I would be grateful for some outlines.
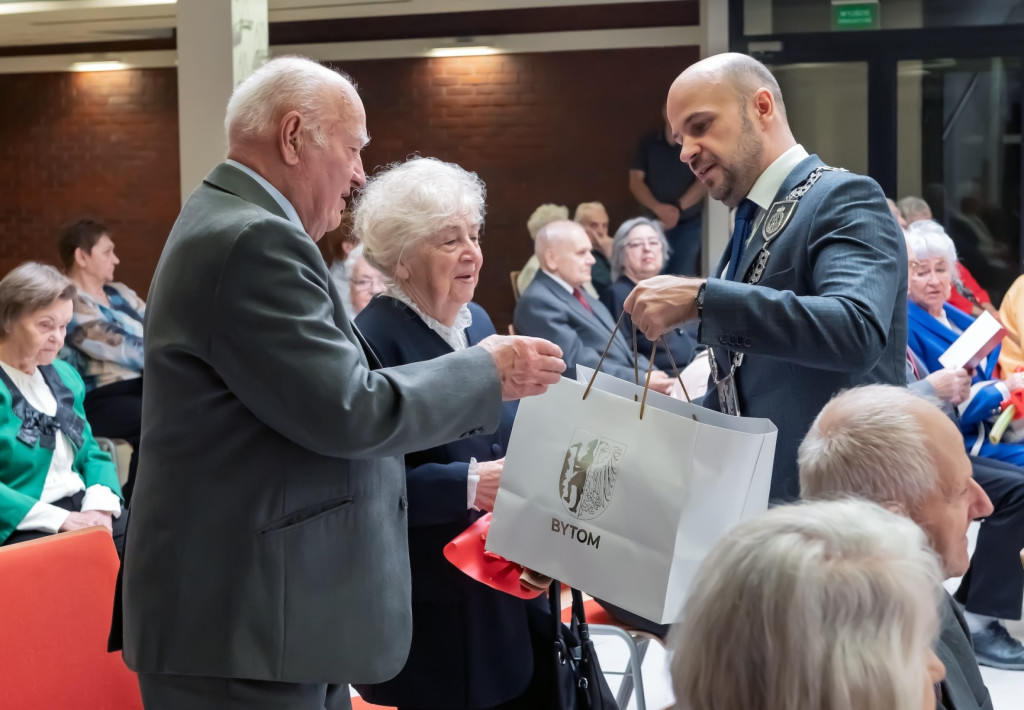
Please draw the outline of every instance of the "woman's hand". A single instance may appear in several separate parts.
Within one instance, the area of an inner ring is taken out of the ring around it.
[[[925,379],[933,387],[936,397],[955,406],[965,401],[970,396],[971,376],[966,370],[960,368],[955,369],[942,369],[928,375]]]
[[[479,477],[474,504],[475,507],[488,512],[492,512],[496,495],[498,489],[504,462],[504,458],[494,461],[477,463],[477,473]]]
[[[71,512],[68,516],[63,525],[59,528],[59,532],[69,531],[87,528],[97,526],[102,526],[110,533],[112,533],[112,514],[108,512],[93,510],[88,511],[76,512]]]

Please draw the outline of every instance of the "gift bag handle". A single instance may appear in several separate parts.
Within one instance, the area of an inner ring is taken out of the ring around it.
[[[662,337],[653,343],[652,349],[644,383],[644,388],[641,403],[639,418],[643,419],[647,394],[649,389],[654,360],[659,341],[664,344],[675,376],[682,388],[687,401],[691,401],[681,378],[680,373],[669,348]],[[626,313],[623,309],[611,333],[611,335],[602,353],[581,399],[586,400],[600,371],[604,361],[614,342],[614,338],[618,332]],[[635,384],[639,385],[639,376],[636,335],[637,330],[634,324],[633,329],[633,348],[634,374]]]

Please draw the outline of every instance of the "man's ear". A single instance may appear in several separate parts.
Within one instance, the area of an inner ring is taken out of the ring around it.
[[[86,259],[88,255],[81,247],[76,247],[74,254],[74,261],[76,265],[80,267],[84,267],[86,263]]]
[[[302,117],[297,111],[289,111],[281,120],[279,124],[279,149],[285,164],[292,166],[299,162],[303,145],[303,131],[304,127]]]
[[[770,90],[766,88],[762,87],[755,92],[753,99],[753,104],[756,116],[759,121],[766,121],[774,119],[776,110],[774,99]]]

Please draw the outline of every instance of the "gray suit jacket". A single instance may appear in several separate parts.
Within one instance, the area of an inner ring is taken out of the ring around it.
[[[907,260],[905,242],[878,185],[869,178],[851,173],[826,171],[801,200],[787,227],[770,245],[770,258],[759,285],[708,278],[698,341],[713,347],[722,373],[728,372],[727,351],[745,353],[737,380],[741,415],[771,419],[779,428],[771,492],[774,501],[795,501],[799,496],[796,449],[820,409],[839,390],[870,382],[905,386]],[[815,156],[807,157],[789,175],[774,199],[781,200],[814,169],[823,163]],[[738,274],[746,274],[764,241],[758,227],[742,257]],[[710,384],[704,405],[720,410],[716,387]],[[723,273],[728,252],[715,273]]]
[[[981,676],[979,667],[975,658],[968,628],[957,603],[949,594],[943,593],[944,599],[939,611],[940,619],[940,634],[935,646],[935,652],[946,668],[946,678],[941,682],[942,696],[942,709],[947,710],[993,710],[993,703],[989,692]]]
[[[521,295],[514,310],[514,325],[516,332],[525,335],[544,338],[558,345],[562,350],[566,367],[565,376],[575,380],[577,363],[595,369],[615,327],[615,320],[602,303],[583,291],[583,296],[594,312],[590,314],[568,291],[543,271],[539,270],[531,283]],[[632,382],[635,376],[632,347],[620,332],[616,332],[614,340],[601,368],[604,372]],[[643,379],[650,361],[641,355],[638,359],[639,374]]]
[[[500,385],[492,358],[479,348],[404,367],[372,370],[318,249],[252,178],[222,163],[187,200],[164,248],[148,298],[141,454],[127,537],[123,587],[125,660],[137,671],[295,682],[380,682],[397,674],[407,657],[411,634],[405,471],[401,455],[497,428],[500,415]]]

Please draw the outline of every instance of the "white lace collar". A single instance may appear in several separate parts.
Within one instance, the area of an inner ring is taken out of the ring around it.
[[[391,296],[405,304],[415,312],[431,330],[435,332],[455,351],[463,350],[469,345],[465,331],[472,323],[472,315],[467,304],[461,306],[453,325],[449,327],[426,313],[404,292],[398,284],[391,284],[386,294]]]

